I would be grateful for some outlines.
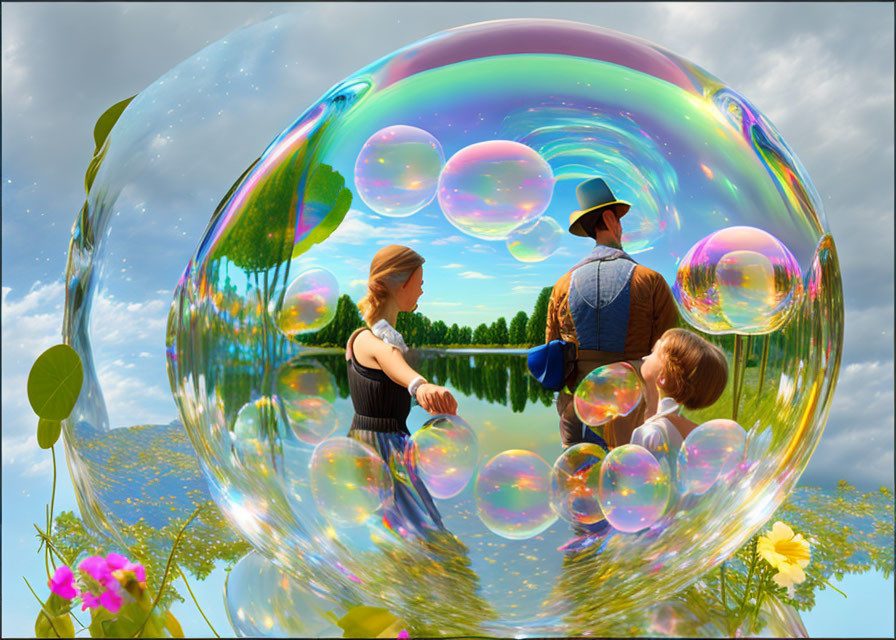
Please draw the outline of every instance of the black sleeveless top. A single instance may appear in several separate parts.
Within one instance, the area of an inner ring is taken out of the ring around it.
[[[383,370],[366,367],[355,361],[353,351],[354,334],[348,344],[350,355],[347,368],[349,389],[355,413],[351,425],[351,430],[357,429],[390,433],[409,433],[406,422],[411,406],[411,399],[407,389],[391,380]]]

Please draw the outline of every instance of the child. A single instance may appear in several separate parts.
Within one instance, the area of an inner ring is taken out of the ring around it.
[[[666,459],[674,471],[677,456],[683,440],[699,425],[680,415],[681,406],[690,409],[698,409],[712,405],[721,395],[727,382],[728,365],[723,351],[692,332],[678,328],[667,330],[655,344],[650,354],[642,359],[641,375],[644,381],[647,406],[647,421],[633,431],[631,442],[651,451],[658,460]]]

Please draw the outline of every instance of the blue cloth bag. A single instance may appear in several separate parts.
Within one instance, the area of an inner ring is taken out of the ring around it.
[[[558,391],[564,387],[566,375],[565,370],[564,354],[572,344],[561,340],[553,340],[544,345],[532,348],[528,351],[527,362],[528,368],[532,376],[544,387],[549,390]]]

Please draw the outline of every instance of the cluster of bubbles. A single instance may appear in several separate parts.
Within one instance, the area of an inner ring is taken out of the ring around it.
[[[542,217],[552,198],[554,177],[550,164],[536,151],[521,142],[500,139],[483,141],[461,148],[445,162],[442,146],[432,134],[420,128],[406,125],[392,125],[376,132],[364,143],[355,163],[355,183],[359,196],[372,211],[388,217],[404,217],[412,215],[430,203],[437,194],[442,213],[453,226],[469,236],[486,240],[505,240],[511,255],[523,262],[538,262],[552,255],[559,247],[564,232],[551,217]]]
[[[84,210],[73,228],[63,334],[85,361],[85,388],[65,429],[66,452],[82,512],[92,529],[108,529],[111,502],[94,489],[108,478],[90,459],[91,438],[123,423],[107,412],[92,352],[90,311],[97,292],[107,286],[146,301],[173,284],[144,256],[163,252],[115,246],[151,222],[164,230],[179,225],[169,194],[182,193],[190,210],[208,213],[208,202],[221,201],[212,214],[183,221],[185,233],[158,233],[169,255],[183,255],[184,272],[174,291],[163,356],[177,409],[207,477],[210,492],[235,528],[263,553],[332,596],[391,608],[413,600],[433,573],[487,580],[502,570],[506,581],[495,587],[546,588],[560,577],[557,566],[535,576],[511,574],[516,555],[483,563],[484,543],[504,544],[478,523],[446,518],[446,525],[471,552],[473,563],[446,562],[427,544],[400,538],[388,549],[346,534],[359,519],[380,513],[398,485],[387,465],[367,446],[333,437],[328,384],[308,369],[309,382],[278,380],[278,370],[305,349],[293,339],[326,324],[337,304],[335,281],[296,285],[285,263],[331,269],[344,289],[368,267],[352,243],[369,256],[377,242],[415,227],[394,215],[437,197],[443,170],[458,151],[490,139],[518,142],[546,160],[555,178],[549,209],[533,219],[517,210],[502,242],[517,256],[537,233],[536,222],[575,208],[574,183],[596,175],[605,177],[618,198],[634,203],[626,219],[625,250],[650,249],[648,264],[670,282],[681,265],[675,294],[686,321],[704,333],[764,333],[753,345],[768,354],[765,381],[746,376],[747,393],[757,392],[738,420],[751,426],[743,462],[736,435],[696,429],[676,454],[677,472],[668,474],[671,491],[698,496],[647,535],[613,535],[590,571],[557,607],[538,611],[522,605],[518,592],[503,598],[494,623],[460,635],[579,635],[600,617],[642,606],[695,580],[751,536],[793,488],[823,433],[841,357],[843,304],[837,255],[819,198],[799,161],[760,111],[705,70],[651,43],[590,25],[548,20],[493,21],[451,30],[402,48],[348,77],[296,117],[294,94],[306,54],[302,17],[285,15],[235,33],[185,62],[133,99],[115,125]],[[518,429],[501,415],[479,443],[485,464],[469,479],[496,531],[526,536],[554,517],[615,520],[622,496],[601,496],[600,473],[608,461],[567,461],[554,486],[555,418],[534,420]],[[406,145],[424,169],[383,154],[368,163],[392,167],[406,192],[380,194],[391,210],[368,220],[375,234],[347,243],[351,198],[377,206],[376,181],[351,182],[359,152],[375,132],[396,125],[414,125],[440,142],[446,163],[428,142]],[[505,466],[494,458],[505,446],[517,448],[500,456],[519,466],[524,482],[507,474],[507,494],[484,481]],[[434,606],[407,612],[425,626],[458,631]],[[536,284],[549,285],[558,275],[538,265],[520,264]],[[416,559],[427,571],[395,571],[392,550]],[[264,150],[252,166],[219,150],[226,147]],[[443,480],[435,468],[427,482],[447,496],[461,480]],[[460,199],[456,219],[488,231]],[[293,122],[274,140],[258,122]],[[452,251],[478,250],[479,237],[466,233]],[[611,461],[620,478],[644,457]],[[129,272],[109,268],[112,256],[129,254]],[[469,306],[486,302],[485,290],[469,287]],[[662,492],[655,484],[626,490],[648,497]],[[217,166],[209,175],[186,169],[187,156],[194,166]],[[509,280],[509,270],[495,260],[493,277]],[[585,600],[599,601],[600,607],[576,609]],[[488,196],[474,179],[470,194]],[[539,200],[528,196],[522,203],[536,210]],[[236,178],[226,195],[220,181]],[[641,527],[652,514],[631,521]]]
[[[678,464],[671,466],[640,445],[625,444],[608,451],[596,444],[580,443],[565,450],[552,466],[533,451],[517,449],[503,451],[481,466],[474,485],[477,514],[485,527],[507,539],[527,539],[542,533],[559,518],[574,524],[593,525],[605,519],[618,532],[636,532],[655,524],[667,511],[675,494],[703,494],[738,467],[746,453],[746,433],[735,421],[716,418],[700,425],[689,434],[678,452],[671,452]],[[312,492],[321,511],[329,520],[341,524],[362,524],[387,503],[391,487],[390,471],[379,455],[368,446],[350,438],[331,437],[317,446],[311,460]],[[406,452],[407,468],[422,480],[434,498],[451,499],[463,491],[476,471],[479,455],[478,436],[468,423],[458,416],[440,415],[427,420],[411,437]],[[589,410],[581,414],[597,426],[615,417],[629,414],[642,398],[639,378],[630,364],[600,366],[577,387],[575,397]],[[306,375],[307,393],[326,393],[325,370],[291,369],[295,381]],[[256,404],[251,404],[246,415],[255,416]]]
[[[708,333],[767,334],[783,326],[799,303],[803,293],[802,272],[796,259],[783,242],[764,230],[748,226],[732,226],[712,233],[695,244],[682,259],[677,271],[673,292],[683,315],[689,323]]]

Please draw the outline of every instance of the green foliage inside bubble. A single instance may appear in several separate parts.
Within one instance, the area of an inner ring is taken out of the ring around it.
[[[40,418],[48,420],[62,420],[68,417],[77,402],[83,381],[83,367],[78,353],[68,345],[60,344],[49,348],[38,357],[31,369],[27,383],[27,395],[32,408]]]
[[[37,439],[39,446],[43,449],[50,449],[57,441],[61,433],[61,420],[51,420],[40,418],[38,423],[37,434]]]

